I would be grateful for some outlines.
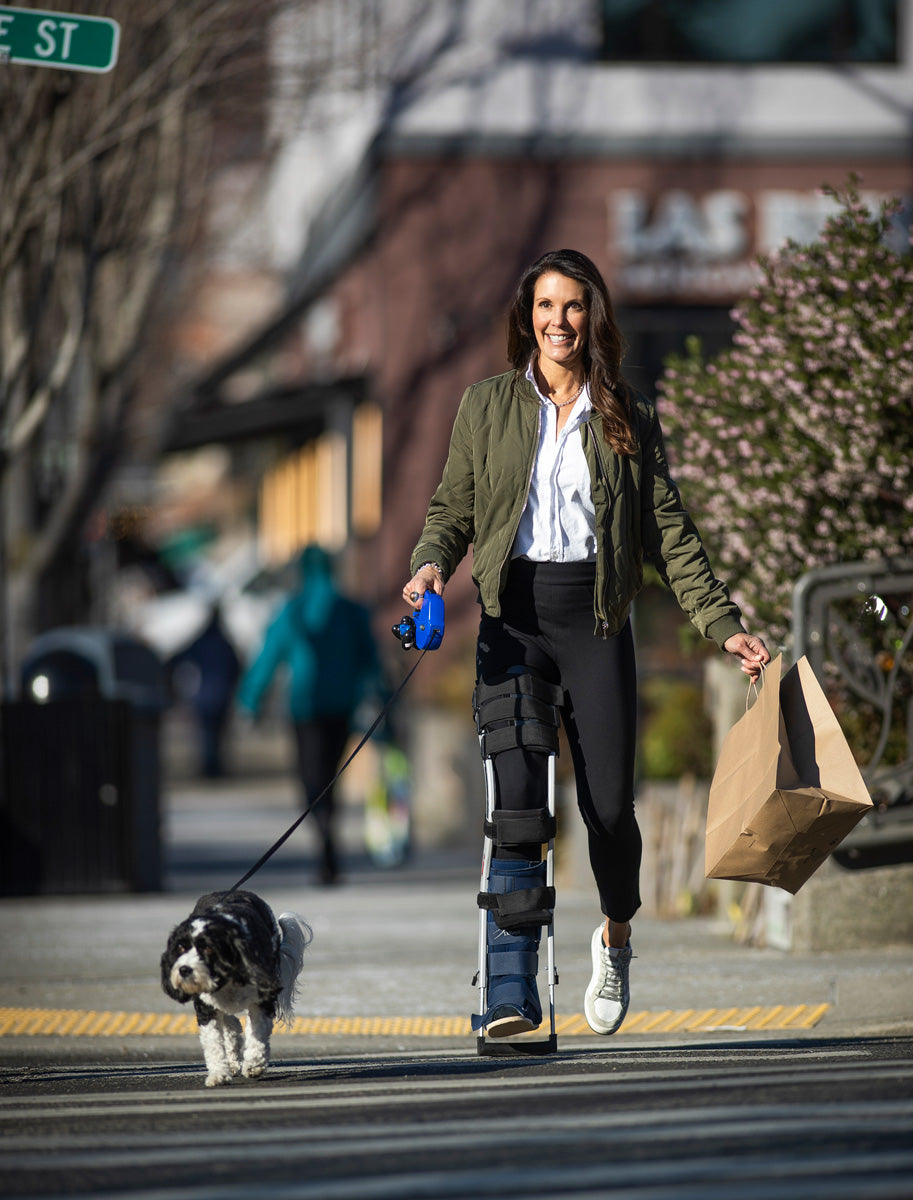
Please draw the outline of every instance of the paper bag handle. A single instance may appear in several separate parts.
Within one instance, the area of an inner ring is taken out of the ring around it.
[[[746,697],[745,711],[749,711],[749,704],[751,699],[752,689],[754,689],[755,699],[759,697],[758,680],[752,677],[749,681]],[[760,663],[761,671],[759,678],[763,681],[763,676],[766,669],[766,663]]]

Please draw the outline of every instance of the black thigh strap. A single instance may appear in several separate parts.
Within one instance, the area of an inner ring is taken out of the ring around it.
[[[495,697],[504,696],[531,696],[552,705],[559,706],[563,703],[563,692],[561,686],[549,683],[537,675],[527,674],[509,675],[496,682],[479,681],[473,693],[473,702],[474,708]]]
[[[520,695],[496,695],[477,704],[474,710],[475,714],[476,726],[479,731],[498,722],[513,720],[537,720],[547,724],[557,724],[557,715],[555,706],[536,697]]]
[[[532,674],[507,675],[497,682],[478,682],[473,694],[474,713],[483,758],[490,758],[499,753],[516,748],[523,748],[547,754],[556,754],[558,750],[559,709],[563,699],[563,689]]]
[[[543,724],[536,721],[524,721],[522,722],[510,722],[495,728],[482,731],[480,735],[480,745],[483,758],[489,758],[510,749],[523,748],[547,754],[557,753],[559,746],[558,730],[556,726]]]

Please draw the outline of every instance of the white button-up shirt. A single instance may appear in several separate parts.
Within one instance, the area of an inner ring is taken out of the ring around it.
[[[550,562],[596,561],[595,511],[592,499],[590,477],[579,428],[589,415],[592,407],[587,385],[576,401],[561,432],[557,433],[558,409],[539,391],[531,364],[526,373],[540,398],[540,437],[526,504],[523,511],[512,551],[512,557],[524,556],[535,561]]]

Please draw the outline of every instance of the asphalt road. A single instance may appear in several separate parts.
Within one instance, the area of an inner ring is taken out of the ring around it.
[[[196,1066],[161,1062],[33,1066],[9,1071],[0,1087],[4,1196],[39,1197],[74,1195],[179,1200],[306,1200],[428,1200],[432,1197],[538,1197],[559,1200],[612,1195],[671,1200],[767,1200],[771,1196],[817,1200],[907,1200],[913,1191],[913,1040],[856,1038],[645,1045],[614,1043],[566,1050],[549,1059],[481,1059],[465,1049],[284,1057],[263,1081],[205,1091]]]
[[[372,869],[352,834],[345,885],[331,890],[313,887],[313,846],[297,838],[257,878],[257,888],[275,907],[299,910],[314,927],[298,1008],[301,1029],[274,1035],[272,1064],[265,1079],[206,1090],[199,1043],[193,1031],[146,1033],[143,1021],[162,1022],[185,1012],[161,994],[156,966],[170,926],[185,916],[199,892],[234,882],[268,829],[284,829],[295,797],[260,785],[256,791],[188,789],[168,813],[168,878],[164,894],[15,898],[0,900],[0,1195],[6,1197],[129,1196],[137,1200],[222,1200],[297,1197],[325,1200],[508,1196],[559,1200],[616,1194],[646,1200],[792,1198],[875,1200],[913,1196],[913,959],[907,947],[806,955],[738,946],[719,922],[636,920],[630,1020],[614,1038],[596,1038],[576,1022],[589,972],[587,947],[596,914],[587,881],[561,889],[556,916],[559,1034],[557,1055],[503,1059],[478,1056],[472,1036],[458,1026],[474,1008],[476,853],[424,853],[396,872]]]

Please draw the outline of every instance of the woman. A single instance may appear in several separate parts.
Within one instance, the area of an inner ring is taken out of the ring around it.
[[[287,600],[266,630],[263,646],[241,681],[238,697],[239,706],[249,717],[256,717],[277,669],[284,665],[288,672],[287,704],[296,744],[299,777],[305,806],[324,796],[312,812],[323,845],[319,877],[322,884],[331,885],[338,881],[339,867],[335,835],[335,789],[331,786],[350,735],[355,711],[365,697],[381,690],[380,667],[367,609],[340,593],[333,579],[331,557],[319,544],[308,544],[300,554],[300,586]]]
[[[639,907],[641,839],[634,813],[636,674],[629,612],[642,583],[643,558],[652,560],[699,631],[735,657],[753,679],[770,656],[762,640],[747,633],[725,585],[714,577],[702,543],[669,475],[657,414],[652,404],[629,389],[621,374],[623,343],[605,283],[594,264],[579,251],[561,250],[540,257],[520,279],[509,317],[508,354],[513,370],[468,388],[459,405],[442,479],[431,500],[403,597],[418,608],[427,588],[440,594],[472,542],[473,568],[482,610],[477,649],[477,679],[486,684],[520,672],[539,676],[561,688],[563,719],[574,767],[578,802],[588,833],[590,859],[604,919],[592,935],[593,974],[584,999],[588,1023],[599,1034],[611,1034],[622,1024],[628,1005],[631,920]],[[542,1021],[533,966],[540,925],[508,932],[489,919],[487,1011],[477,1021],[489,1036],[506,1036],[533,1029]],[[497,807],[504,810],[542,807],[545,756],[518,747],[495,758]],[[491,891],[509,891],[541,881],[541,845],[494,845]],[[530,972],[499,973],[496,954],[514,949],[521,953],[501,962],[530,966]]]

